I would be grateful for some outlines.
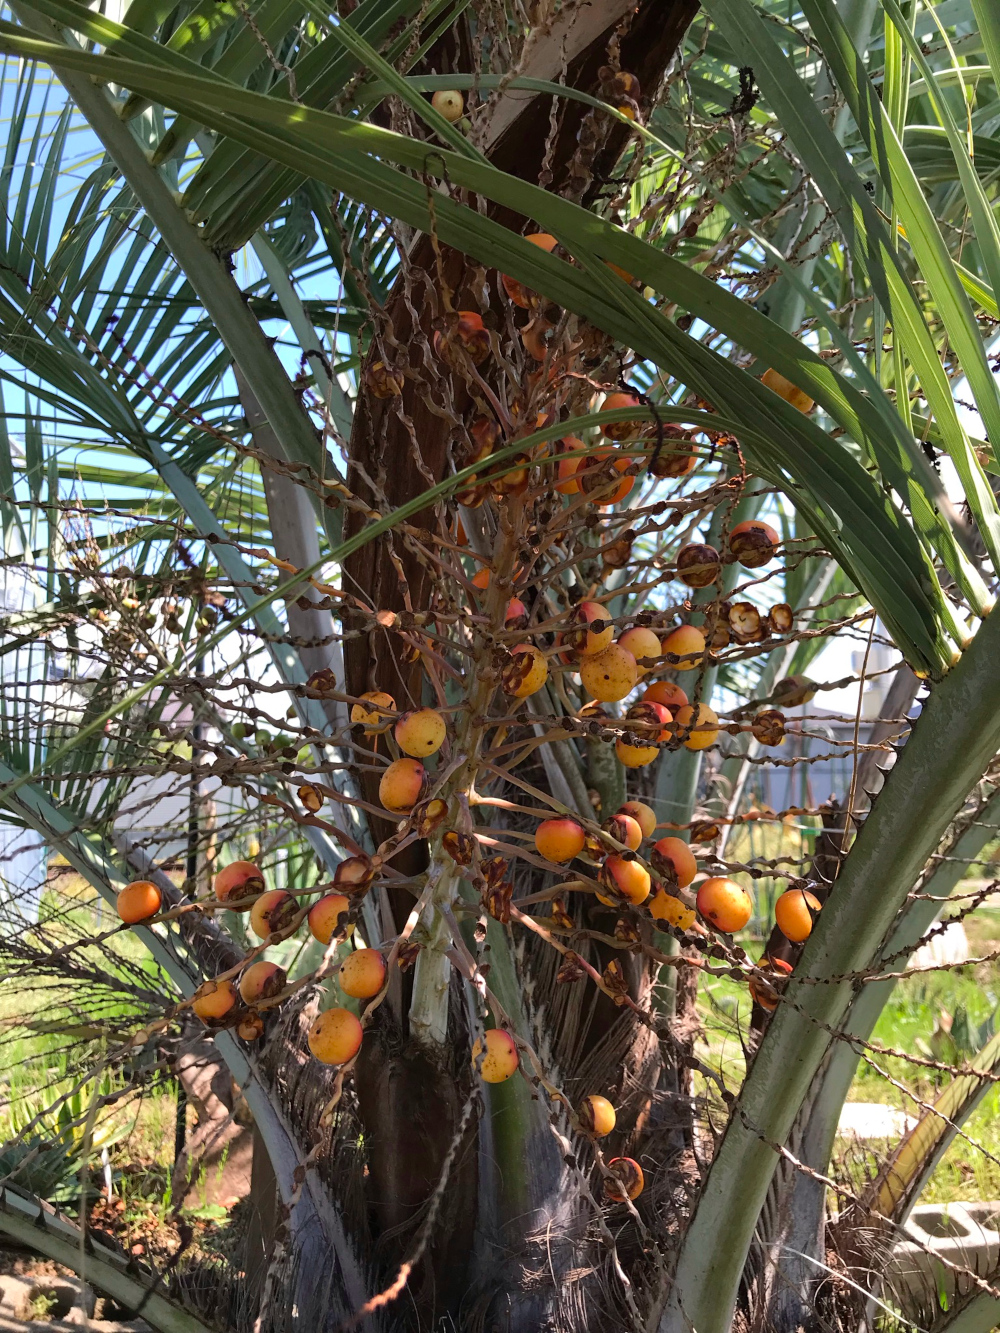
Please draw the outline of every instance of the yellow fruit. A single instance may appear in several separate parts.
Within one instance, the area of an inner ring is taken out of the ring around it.
[[[204,1021],[221,1019],[233,1008],[237,1001],[237,992],[230,980],[222,981],[207,981],[196,991],[191,1003],[193,1012]]]
[[[127,924],[135,924],[146,920],[156,915],[160,910],[162,903],[162,895],[160,889],[152,882],[139,880],[126,885],[118,894],[116,902],[116,910],[121,920]]]
[[[650,838],[656,829],[657,821],[655,813],[649,805],[639,801],[628,801],[621,806],[618,813],[629,815],[639,824],[643,837]]]
[[[517,698],[523,698],[534,694],[544,685],[548,675],[547,662],[540,650],[530,644],[519,644],[512,649],[511,656],[502,671],[502,682],[505,692]]]
[[[485,1048],[480,1069],[481,1076],[485,1082],[493,1084],[505,1081],[517,1070],[519,1059],[516,1043],[504,1029],[486,1029],[484,1034]],[[484,1049],[482,1041],[478,1038],[474,1044],[472,1054],[474,1067]]]
[[[446,737],[446,724],[441,714],[433,709],[425,708],[406,713],[397,721],[394,731],[396,741],[402,751],[407,755],[420,758],[436,753],[441,747]]]
[[[652,763],[659,756],[659,749],[656,745],[651,746],[633,745],[621,739],[617,739],[615,748],[617,757],[624,767],[634,769],[646,766]]]
[[[644,663],[643,659],[657,659],[661,656],[660,640],[652,629],[644,627],[634,627],[620,636],[617,644],[631,653],[636,660],[639,678],[644,677],[654,664],[653,660]]]
[[[540,822],[535,833],[535,844],[539,854],[547,860],[557,863],[569,862],[581,853],[584,847],[586,836],[584,830],[575,820],[568,818],[554,818]]]
[[[664,888],[659,888],[651,900],[649,906],[650,913],[655,920],[662,921],[681,930],[688,930],[696,922],[696,913],[679,898],[669,893]]]
[[[605,608],[599,603],[592,601],[583,601],[575,608],[570,628],[566,632],[564,638],[571,651],[581,657],[595,655],[602,652],[612,644],[614,635],[614,626]],[[602,627],[596,630],[590,628],[591,624],[596,624]]]
[[[340,893],[330,893],[315,901],[308,914],[307,921],[310,932],[321,944],[328,945],[340,928],[340,917],[346,917],[350,907],[349,899]],[[354,926],[346,928],[345,939],[353,933]]]
[[[261,895],[254,904],[250,913],[250,926],[259,939],[264,939],[273,932],[282,931],[290,925],[298,911],[298,903],[293,896],[282,890],[272,890]]]
[[[600,702],[613,702],[623,699],[635,686],[638,676],[635,659],[629,651],[617,644],[613,644],[602,652],[583,659],[579,668],[584,687]]]
[[[698,912],[721,931],[731,934],[744,928],[752,916],[752,902],[747,891],[730,879],[723,877],[706,879],[700,886],[697,895]]]
[[[367,701],[370,707],[358,703],[352,706],[350,720],[352,725],[363,724],[366,734],[370,735],[384,727],[387,721],[385,712],[395,712],[396,706],[394,698],[386,692],[373,690],[365,693],[358,697]]]
[[[426,770],[418,760],[411,758],[402,758],[391,763],[382,775],[379,788],[379,798],[384,808],[394,813],[409,813],[420,800],[426,784]]]
[[[681,660],[673,666],[678,671],[686,671],[695,669],[701,666],[705,656],[706,646],[704,633],[697,627],[683,624],[666,637],[661,646],[662,654],[676,654]],[[660,699],[659,702],[667,703],[667,699]]]
[[[332,1008],[318,1015],[308,1031],[307,1039],[310,1050],[314,1057],[322,1063],[330,1065],[340,1065],[350,1060],[357,1054],[362,1042],[363,1032],[360,1021],[353,1013],[343,1008]]]
[[[767,369],[761,377],[761,382],[802,413],[807,414],[811,412],[815,404],[811,397],[774,369]]]
[[[618,854],[613,854],[607,857],[601,869],[599,877],[603,884],[636,905],[642,903],[649,896],[651,885],[650,876],[644,867],[637,861]],[[601,901],[611,906],[617,905],[616,900],[599,894]]]
[[[458,90],[439,90],[432,95],[431,102],[432,107],[450,123],[455,123],[461,119],[464,113],[464,95]]]
[[[616,1112],[611,1102],[602,1096],[594,1094],[583,1099],[578,1111],[579,1118],[586,1130],[596,1138],[604,1137],[614,1129],[616,1124]]]
[[[344,993],[354,998],[368,999],[378,994],[384,983],[386,972],[386,965],[382,954],[377,949],[365,948],[350,953],[341,964],[338,975],[339,984]]]
[[[702,703],[680,707],[675,717],[676,732],[685,747],[692,751],[704,750],[715,744],[719,734],[719,719],[715,712],[707,705]]]
[[[821,903],[811,892],[797,888],[792,888],[781,894],[775,903],[775,920],[778,927],[788,940],[794,943],[804,942],[811,934],[815,916],[821,909]]]

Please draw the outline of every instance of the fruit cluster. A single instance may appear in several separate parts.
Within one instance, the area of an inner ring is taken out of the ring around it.
[[[216,874],[209,909],[244,913],[257,940],[241,967],[207,981],[189,1000],[190,1007],[208,1026],[233,1028],[247,1041],[263,1033],[266,1014],[299,986],[262,953],[304,927],[326,951],[319,977],[336,976],[340,1002],[322,1010],[308,1031],[308,1049],[319,1062],[344,1069],[359,1052],[368,1015],[387,988],[390,965],[407,966],[418,946],[404,937],[363,948],[354,926],[362,903],[401,844],[425,839],[439,894],[455,885],[451,904],[461,911],[460,880],[478,890],[483,908],[504,925],[520,919],[563,951],[578,926],[552,894],[552,919],[527,918],[515,901],[511,861],[565,877],[555,892],[582,893],[619,914],[620,939],[649,942],[656,931],[673,934],[687,949],[746,959],[731,937],[747,928],[754,907],[747,889],[726,875],[701,874],[692,844],[661,827],[649,803],[631,798],[601,820],[548,797],[531,814],[533,846],[494,856],[477,808],[490,802],[476,788],[487,755],[508,775],[525,752],[566,737],[608,746],[642,792],[645,770],[666,751],[709,752],[724,733],[750,732],[756,745],[781,745],[785,735],[785,715],[770,705],[722,720],[706,699],[706,677],[730,645],[742,650],[794,632],[795,612],[785,602],[764,609],[731,590],[737,570],[760,571],[778,558],[783,542],[774,527],[755,517],[728,525],[738,490],[730,488],[726,521],[711,525],[712,540],[683,540],[656,582],[680,585],[682,601],[671,610],[616,611],[640,535],[626,524],[636,513],[660,514],[663,503],[644,510],[639,475],[683,484],[727,436],[654,420],[641,395],[608,385],[597,400],[586,328],[568,350],[562,312],[519,281],[500,275],[530,369],[522,395],[502,403],[485,379],[498,355],[498,336],[475,310],[447,308],[435,320],[432,348],[442,374],[464,382],[472,404],[455,457],[464,471],[443,538],[450,583],[407,642],[410,661],[436,659],[447,624],[461,624],[472,669],[450,693],[429,665],[425,692],[438,706],[401,707],[382,681],[359,695],[339,695],[331,670],[316,673],[307,683],[314,695],[348,702],[353,740],[378,767],[378,801],[393,831],[371,856],[358,849],[339,864],[333,883],[308,895],[267,888],[259,866],[236,860]],[[537,1059],[478,974],[493,1021],[472,1044],[472,1066],[487,1085],[510,1079],[527,1053],[538,1077]],[[807,890],[795,887],[778,899],[777,924],[792,943],[805,941],[820,903]],[[141,880],[121,890],[117,910],[127,925],[153,921],[164,907],[157,885]],[[616,1111],[610,1100],[594,1092],[571,1110],[577,1129],[595,1142],[615,1131]],[[636,1199],[645,1184],[640,1165],[620,1156],[607,1164],[604,1191],[611,1202]],[[365,388],[376,399],[401,399],[409,373],[372,356],[364,373]],[[758,1003],[774,1008],[788,968],[768,958],[746,972]],[[569,581],[540,570],[541,549],[579,552],[581,532],[587,554]],[[497,534],[488,558],[465,532],[485,505]],[[796,677],[780,682],[769,702],[791,706],[808,698],[810,682]],[[637,106],[638,84],[616,74],[613,92],[624,115]],[[307,781],[297,791],[308,817],[318,817],[325,799],[321,786]],[[433,107],[453,123],[465,113],[461,94],[438,92]],[[588,409],[600,424],[560,435],[558,425],[572,409]],[[618,1004],[631,1002],[615,973],[591,976]],[[535,232],[525,238],[545,254],[562,257],[555,236]],[[560,978],[570,980],[588,969],[567,949]],[[279,747],[290,768],[300,750],[291,744]],[[790,388],[772,375],[768,387],[788,398]],[[392,612],[377,613],[378,624],[396,622]]]

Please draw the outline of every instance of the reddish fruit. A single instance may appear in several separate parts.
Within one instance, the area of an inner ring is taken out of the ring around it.
[[[614,626],[605,607],[594,601],[583,601],[574,609],[570,627],[565,633],[564,640],[574,654],[581,657],[592,656],[602,652],[612,644],[614,635]]]
[[[689,543],[679,550],[676,560],[677,576],[679,580],[692,589],[699,589],[707,587],[716,581],[721,571],[721,559],[715,547],[705,543]]]
[[[697,862],[688,844],[676,837],[667,836],[655,843],[650,854],[650,862],[669,884],[684,888],[691,884],[697,872]]]
[[[465,363],[465,356],[477,367],[490,353],[489,336],[479,313],[470,311],[460,311],[444,317],[446,326],[444,330],[436,330],[433,336],[433,348],[436,355],[453,369],[461,369]]]
[[[524,603],[516,598],[512,598],[508,603],[505,613],[504,625],[506,630],[522,630],[527,627],[529,615],[528,610]]]
[[[549,336],[553,330],[554,326],[540,315],[536,315],[521,331],[520,335],[523,346],[529,355],[538,361],[544,361],[547,355],[549,346]]]
[[[116,909],[121,920],[125,923],[131,925],[147,920],[159,913],[162,903],[162,895],[160,889],[152,882],[140,880],[128,884],[117,894]]]
[[[802,943],[808,938],[812,930],[815,916],[821,909],[821,903],[811,892],[798,888],[792,888],[781,894],[775,903],[775,920],[779,930],[793,943]]]
[[[262,872],[255,864],[245,861],[235,861],[226,866],[215,876],[213,886],[216,899],[238,910],[250,910],[252,903],[239,901],[264,891],[264,883]]]
[[[473,577],[471,581],[472,585],[477,589],[484,592],[489,586],[490,580],[490,570],[488,566],[483,566]]]
[[[535,844],[539,854],[547,860],[556,863],[563,863],[571,861],[583,851],[586,838],[585,832],[581,825],[571,818],[554,818],[542,821],[535,830]]]
[[[629,651],[617,644],[613,644],[599,653],[583,658],[580,664],[580,675],[585,688],[600,702],[613,702],[623,699],[635,686],[638,676],[638,671],[635,659]]]
[[[548,675],[547,662],[540,650],[530,644],[520,644],[512,649],[510,658],[502,669],[502,684],[505,692],[517,698],[523,698],[534,694],[544,685]]]
[[[434,709],[425,708],[406,713],[397,721],[394,732],[397,743],[404,754],[416,757],[425,757],[435,753],[440,749],[446,737],[446,724],[441,714]]]
[[[657,703],[673,711],[689,702],[686,692],[679,686],[672,682],[664,681],[658,681],[647,687],[642,696],[642,702],[652,702]]]
[[[299,904],[293,896],[282,890],[272,890],[261,895],[252,906],[250,914],[250,927],[260,940],[267,938],[271,933],[283,931],[291,925],[299,910]]]
[[[239,981],[239,990],[244,1003],[252,1005],[279,995],[284,988],[287,980],[285,971],[277,965],[262,959],[253,963],[242,972]]]
[[[538,304],[539,298],[535,292],[526,287],[519,281],[502,274],[501,282],[508,297],[514,304],[524,309],[532,308]],[[547,252],[551,252],[557,245],[556,237],[546,233],[533,233],[523,238]]]
[[[509,1078],[517,1069],[519,1062],[517,1047],[513,1039],[504,1029],[486,1029],[484,1034],[485,1048],[480,1069],[480,1074],[484,1081],[491,1084],[500,1083]],[[477,1039],[473,1047],[472,1055],[474,1067],[483,1049],[483,1040]]]
[[[749,981],[749,992],[756,1003],[767,1012],[773,1012],[786,985],[788,976],[792,974],[793,969],[791,964],[785,960],[771,958],[766,955],[759,960],[758,967],[767,974],[762,977],[752,976]]]
[[[698,890],[697,905],[700,914],[722,932],[730,934],[740,931],[746,926],[752,914],[752,902],[746,890],[732,880],[724,877],[715,877],[703,881]]]
[[[669,709],[661,704],[643,699],[629,707],[626,714],[626,721],[634,731],[638,739],[647,740],[651,743],[667,741],[672,733],[672,715]]]
[[[617,854],[612,854],[606,858],[600,872],[600,879],[603,884],[636,905],[644,901],[649,896],[651,885],[650,876],[643,866],[636,860]],[[609,905],[617,905],[615,899],[600,898]]]
[[[323,896],[314,903],[308,914],[307,921],[310,932],[316,940],[325,945],[329,945],[335,934],[339,934],[350,908],[350,900],[340,893],[331,893]],[[346,926],[345,938],[353,934],[353,926]]]
[[[617,1157],[608,1162],[608,1169],[611,1175],[605,1178],[604,1186],[606,1198],[614,1202],[622,1202],[627,1198],[634,1201],[642,1192],[644,1187],[644,1177],[641,1167],[634,1159],[627,1157]]]
[[[322,1063],[329,1065],[344,1064],[356,1055],[362,1043],[363,1031],[359,1019],[346,1008],[332,1008],[319,1014],[310,1027],[307,1036],[308,1045],[313,1056]]]
[[[195,992],[191,1002],[191,1008],[198,1017],[207,1022],[221,1019],[227,1015],[237,1003],[237,991],[230,980],[207,981]]]
[[[602,431],[607,438],[617,441],[632,440],[646,428],[646,422],[629,418],[627,414],[627,409],[641,406],[640,400],[636,396],[626,393],[611,393],[605,398],[601,408],[602,413],[616,413],[617,419],[602,426]]]
[[[696,913],[679,898],[661,887],[649,902],[650,915],[656,920],[664,922],[680,930],[689,930],[696,920]]]
[[[637,821],[640,827],[643,837],[651,837],[655,830],[657,822],[655,813],[649,805],[639,801],[628,801],[621,806],[618,813],[628,815]]]
[[[339,984],[345,994],[354,998],[363,999],[372,998],[383,988],[386,972],[386,964],[383,956],[377,949],[365,948],[350,953],[341,964],[338,975]]]
[[[633,851],[638,850],[643,838],[643,832],[637,820],[627,813],[620,811],[602,823],[602,830],[620,844]]]
[[[575,475],[581,491],[591,497],[593,503],[603,507],[618,503],[626,497],[633,488],[635,479],[632,475],[618,477],[632,465],[633,458],[614,449],[599,449],[593,451],[583,460]]]
[[[618,640],[619,645],[629,651],[636,659],[639,677],[643,677],[656,663],[661,654],[660,640],[653,630],[646,627],[638,626],[623,633]]]
[[[395,700],[389,693],[373,690],[362,694],[359,698],[366,701],[370,708],[359,702],[352,706],[350,717],[351,725],[360,724],[364,726],[366,734],[370,735],[383,729],[388,723],[387,712],[394,712],[396,708]]]
[[[754,519],[738,523],[732,530],[729,537],[729,547],[732,554],[744,567],[752,569],[763,566],[775,557],[780,540],[778,532],[771,526],[759,520]]]
[[[811,397],[774,369],[767,369],[761,377],[761,382],[802,413],[807,414],[811,412],[815,404]]]
[[[587,462],[585,457],[559,458],[557,465],[558,482],[555,488],[560,494],[573,495],[580,493],[579,482],[576,475],[581,463]],[[585,448],[583,442],[574,436],[565,437],[559,442],[558,449],[559,453],[573,453]]]
[[[384,808],[394,813],[404,814],[409,813],[422,797],[427,779],[426,769],[418,760],[411,758],[402,758],[391,763],[382,775],[379,788],[379,798]]]
[[[616,1126],[616,1112],[611,1102],[602,1096],[594,1094],[583,1099],[578,1110],[578,1116],[585,1130],[596,1138],[606,1137]]]
[[[675,731],[685,748],[693,751],[704,750],[715,744],[719,734],[719,720],[717,714],[707,705],[702,703],[680,707],[675,716]]]
[[[696,669],[702,665],[706,651],[706,643],[704,634],[699,628],[692,625],[682,625],[670,633],[662,643],[661,650],[664,655],[673,654],[680,659],[673,667],[678,671],[684,671]]]

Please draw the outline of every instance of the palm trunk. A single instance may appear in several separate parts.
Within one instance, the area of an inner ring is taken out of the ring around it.
[[[419,1277],[413,1321],[420,1326],[448,1312],[455,1318],[470,1282],[483,1283],[483,1264],[471,1258],[490,1254],[499,1241],[514,1245],[514,1270],[525,1262],[524,1232],[544,1228],[565,1211],[560,1197],[565,1183],[549,1128],[519,1092],[491,1090],[490,1141],[496,1159],[477,1172],[475,1143],[483,1132],[473,1129],[463,1174],[452,1182],[453,1200],[437,1228],[437,1245]],[[413,1220],[428,1197],[450,1145],[465,1089],[465,1055],[457,1071],[439,1051],[414,1049],[410,1027],[415,981],[407,974],[397,1011],[383,1005],[375,1022],[380,1035],[358,1065],[358,1093],[363,1112],[376,1226],[385,1238],[385,1254],[401,1258],[413,1233]],[[382,509],[391,509],[444,475],[451,425],[432,413],[407,378],[401,400],[380,401],[361,389],[351,443],[351,489]],[[529,39],[523,72],[556,80],[565,61],[567,83],[594,89],[612,31],[627,10],[620,0],[606,0],[579,12],[567,8]],[[351,556],[345,566],[345,586],[359,590],[372,608],[400,613],[425,609],[430,588],[426,571],[397,536]],[[345,655],[346,684],[353,695],[375,687],[389,691],[401,708],[420,706],[422,671],[401,661],[401,639],[392,631],[379,630],[347,639]],[[656,86],[697,6],[686,0],[665,7],[647,0],[638,7],[621,42],[621,66],[635,72],[644,88]],[[528,180],[538,179],[548,131],[549,98],[505,99],[484,146],[493,163]],[[435,313],[426,297],[439,287],[431,241],[418,237],[405,261],[403,277],[387,303],[386,315],[396,350],[430,341]],[[563,186],[585,110],[567,103],[551,166],[557,189]],[[555,1267],[549,1266],[554,1282],[544,1295],[519,1300],[507,1316],[509,1329],[538,1329],[541,1309],[557,1309],[561,1301]],[[455,254],[445,257],[443,272],[457,309],[469,305],[460,294],[477,273]],[[628,136],[615,127],[594,159],[594,186],[612,170]],[[447,1032],[452,1049],[468,1051],[457,981],[452,980]],[[585,1040],[597,1044],[623,1016],[601,996]],[[567,755],[549,779],[579,802],[581,784]],[[411,875],[422,871],[421,853],[417,849],[392,863]],[[402,925],[413,899],[397,894],[391,903],[396,930]],[[377,776],[368,773],[361,778],[364,797],[377,805]],[[458,385],[455,390],[457,412],[467,414],[469,403]],[[390,829],[385,821],[373,820],[376,845]],[[555,1260],[562,1267],[572,1260],[558,1245]],[[371,494],[364,477],[374,478],[382,494]],[[400,1145],[413,1143],[420,1152],[400,1153]],[[479,1242],[471,1247],[468,1239],[478,1224]],[[515,962],[511,984],[516,996],[518,967]],[[395,1312],[401,1321],[412,1318],[402,1307]],[[540,1151],[542,1165],[528,1165]],[[371,357],[382,357],[376,341]],[[387,1068],[385,1053],[396,1054]]]

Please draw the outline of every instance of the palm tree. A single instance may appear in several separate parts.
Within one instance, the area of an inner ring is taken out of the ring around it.
[[[12,618],[9,654],[42,635],[48,664],[34,700],[10,692],[2,797],[10,818],[58,850],[111,903],[126,879],[153,879],[170,910],[164,925],[138,927],[169,1001],[146,1035],[184,1023],[197,988],[241,969],[252,941],[237,914],[184,910],[207,900],[206,855],[249,848],[304,902],[364,868],[348,921],[389,963],[356,1057],[331,1073],[309,1061],[306,1034],[345,954],[299,943],[292,927],[262,933],[293,982],[252,1014],[214,1025],[215,1044],[249,1101],[285,1212],[258,1311],[265,1328],[296,1307],[301,1327],[511,1327],[782,1328],[864,1316],[874,1216],[889,1245],[932,1154],[916,1153],[904,1191],[860,1193],[845,1252],[858,1297],[825,1298],[825,1205],[838,1112],[894,982],[883,974],[919,940],[990,833],[998,733],[992,609],[1000,533],[993,478],[999,407],[989,356],[1000,261],[987,133],[996,109],[1000,27],[980,0],[969,17],[902,12],[895,2],[787,7],[749,1],[522,10],[365,0],[348,14],[281,0],[173,9],[135,1],[115,17],[72,0],[35,0],[1,23],[9,123],[1,303],[10,417],[3,514],[12,559],[44,569],[35,603]],[[730,937],[693,921],[693,900],[648,850],[634,857],[613,817],[627,795],[643,799],[721,875],[734,868],[724,831],[747,826],[748,778],[768,736],[757,710],[785,729],[814,643],[862,624],[871,647],[876,616],[902,661],[884,732],[904,742],[876,800],[868,764],[856,763],[825,858],[799,870],[824,904],[805,945],[774,937],[760,969]],[[690,683],[696,713],[663,719],[586,711],[566,652],[592,646],[577,607],[596,598],[615,627],[664,632],[681,621],[709,638],[690,663],[666,646],[640,664]],[[450,734],[428,800],[385,809],[385,741],[348,715],[374,689],[404,710],[434,705]],[[735,1091],[694,1047],[696,976],[715,970],[755,985],[752,1050]],[[760,588],[729,550],[733,527],[761,516],[782,526],[783,569]],[[562,818],[589,840],[590,861],[556,887],[552,854],[530,848],[540,814]],[[511,1033],[524,1075],[482,1090],[483,1027]],[[993,1069],[986,1053],[953,1092],[939,1152]],[[580,1108],[587,1095],[613,1096],[619,1118],[606,1150]],[[544,685],[522,694],[515,649],[531,645],[549,661]],[[725,753],[705,765],[708,704],[729,716]],[[656,918],[633,885],[651,871],[676,892]],[[954,1327],[990,1327],[992,1294],[977,1287]],[[613,1158],[639,1160],[651,1185],[628,1200]],[[591,410],[596,389],[632,393],[615,417]],[[181,835],[161,804],[164,793],[185,797]],[[970,437],[958,397],[969,395],[985,438]],[[188,849],[183,886],[162,872]],[[625,772],[645,738],[652,762]],[[921,681],[919,722],[905,725]],[[779,995],[777,963],[795,967]]]

